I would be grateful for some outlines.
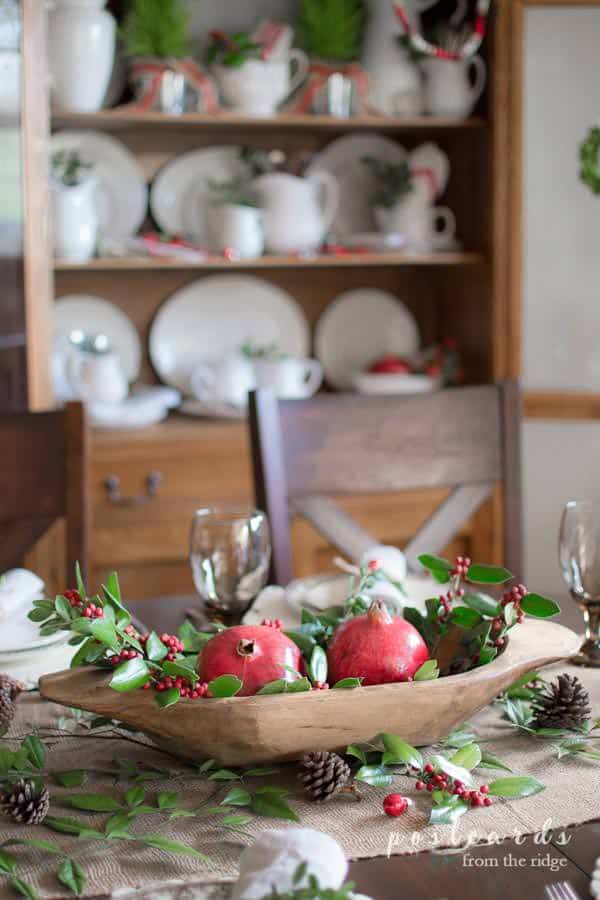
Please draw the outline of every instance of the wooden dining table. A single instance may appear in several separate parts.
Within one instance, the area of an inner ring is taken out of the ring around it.
[[[559,830],[554,834],[540,834],[517,840],[510,839],[491,846],[474,846],[463,852],[422,852],[414,854],[358,860],[351,863],[349,876],[357,890],[377,900],[521,900],[541,900],[546,897],[545,886],[566,880],[583,900],[590,897],[590,882],[596,859],[600,856],[600,816],[596,820]],[[129,603],[129,608],[147,627],[171,632],[179,626],[190,608],[200,608],[196,597],[178,597]],[[582,624],[579,612],[567,598],[562,604],[561,623],[580,631]],[[598,772],[598,794],[600,811],[600,766]]]

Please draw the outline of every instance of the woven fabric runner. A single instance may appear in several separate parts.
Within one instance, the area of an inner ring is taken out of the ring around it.
[[[398,776],[393,790],[413,794],[416,804],[402,817],[393,820],[382,814],[381,801],[387,790],[365,787],[363,803],[342,796],[323,806],[303,801],[293,766],[283,766],[279,775],[266,778],[267,783],[290,787],[290,802],[300,816],[301,824],[323,830],[339,840],[350,859],[373,857],[484,842],[564,827],[600,817],[600,764],[570,758],[559,761],[550,743],[518,732],[501,719],[500,710],[492,705],[469,722],[479,741],[486,741],[486,749],[507,764],[515,774],[535,776],[547,786],[543,794],[515,801],[495,801],[492,807],[468,811],[455,826],[427,826],[428,799],[412,790],[413,782]],[[141,815],[130,830],[155,834],[186,842],[211,857],[208,863],[123,841],[92,841],[52,832],[43,825],[29,828],[10,824],[4,816],[0,820],[0,841],[25,837],[48,839],[60,845],[70,857],[80,862],[89,874],[85,897],[118,892],[118,896],[130,897],[129,889],[155,887],[143,896],[158,897],[157,887],[172,882],[191,884],[228,881],[236,877],[237,861],[244,843],[216,828],[216,817],[182,818],[169,822],[166,815]],[[144,747],[120,739],[78,738],[77,733],[44,740],[49,748],[48,770],[103,769],[115,758],[159,765],[181,773],[166,781],[143,783],[149,799],[159,790],[176,790],[190,808],[195,808],[215,790],[215,783],[196,777],[150,746]],[[57,858],[32,848],[16,847],[11,850],[19,860],[17,874],[36,886],[42,899],[73,896],[56,881]],[[31,694],[20,697],[17,716],[8,737],[22,737],[35,728],[55,728],[64,710]],[[51,813],[83,819],[98,830],[109,816],[72,811],[60,801],[70,791],[51,785]],[[112,777],[91,772],[87,784],[76,791],[112,793],[118,799],[132,783],[123,781],[115,786]],[[594,717],[600,716],[600,672],[560,667],[545,674],[567,670],[577,674],[591,694]],[[251,834],[282,825],[279,820],[256,818],[246,829]],[[211,895],[192,889],[172,896],[203,897]],[[487,781],[507,773],[487,772]],[[252,779],[252,786],[258,786],[259,779]]]

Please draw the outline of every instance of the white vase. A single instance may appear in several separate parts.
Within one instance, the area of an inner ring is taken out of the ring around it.
[[[96,209],[94,199],[95,181],[91,178],[76,186],[66,186],[55,183],[52,186],[53,239],[55,256],[77,263],[83,263],[91,258],[95,250],[98,226]]]
[[[466,118],[472,111],[485,86],[486,80],[486,68],[484,60],[480,56],[476,55],[464,60],[425,59],[421,64],[425,75],[425,103],[428,114],[456,118]]]
[[[395,233],[404,236],[406,249],[413,252],[431,252],[437,250],[447,249],[455,238],[456,230],[455,216],[449,208],[440,206],[433,206],[429,185],[425,180],[415,179],[412,191],[392,207],[374,207],[374,214],[378,230],[386,234]]]
[[[261,256],[264,250],[264,235],[262,223],[262,212],[258,209],[244,205],[230,203],[212,207],[208,223],[211,241],[211,249],[219,253],[230,250],[239,259],[251,259]]]
[[[418,67],[411,61],[407,50],[400,46],[399,38],[403,32],[393,10],[392,3],[387,0],[369,0],[369,17],[362,58],[362,63],[369,76],[369,103],[376,112],[387,115],[410,116],[418,115],[423,111],[422,82]],[[432,5],[438,0],[410,0],[407,5],[409,17],[413,20],[417,19],[418,13]]]
[[[55,106],[65,111],[82,112],[94,112],[101,108],[112,73],[115,53],[116,26],[113,16],[103,8],[107,0],[51,0],[48,35],[52,99]]]

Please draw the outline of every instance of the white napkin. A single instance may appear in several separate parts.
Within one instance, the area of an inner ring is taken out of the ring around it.
[[[252,845],[243,851],[239,865],[239,878],[233,889],[232,900],[261,900],[272,892],[274,887],[282,894],[294,888],[293,876],[301,863],[307,862],[307,872],[298,886],[306,886],[308,875],[314,875],[322,888],[339,889],[346,879],[348,865],[342,846],[329,835],[311,828],[269,829],[260,835]]]

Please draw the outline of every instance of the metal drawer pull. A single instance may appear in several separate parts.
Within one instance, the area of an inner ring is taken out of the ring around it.
[[[115,475],[108,476],[104,481],[104,486],[107,493],[108,499],[113,504],[121,506],[140,506],[150,502],[153,498],[157,496],[159,487],[163,479],[161,472],[153,471],[146,476],[145,483],[146,488],[145,493],[135,496],[122,496],[120,490],[120,478]]]

